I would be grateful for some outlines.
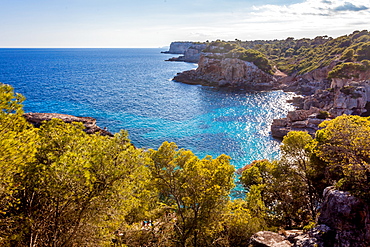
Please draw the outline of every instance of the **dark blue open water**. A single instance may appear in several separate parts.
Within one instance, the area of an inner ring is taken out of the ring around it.
[[[214,157],[224,153],[232,157],[232,163],[238,168],[256,159],[268,158],[273,159],[279,155],[279,142],[270,137],[270,126],[272,119],[281,117],[294,108],[285,101],[293,96],[280,91],[251,93],[239,90],[221,89],[189,85],[170,81],[178,72],[196,68],[195,64],[176,62],[164,62],[173,55],[160,53],[161,49],[0,49],[0,82],[12,85],[16,91],[26,96],[25,112],[51,112],[94,117],[100,127],[107,127],[110,132],[117,132],[121,129],[128,130],[132,141],[137,147],[158,148],[163,141],[172,141],[177,143],[179,147],[189,149],[202,158],[208,154]]]

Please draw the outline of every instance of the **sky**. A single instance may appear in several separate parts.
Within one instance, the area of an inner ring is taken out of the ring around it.
[[[356,30],[370,30],[370,0],[0,0],[0,48],[40,48],[84,47],[99,48],[103,47],[112,48],[149,48],[169,46],[172,41],[212,41],[217,39],[226,40],[265,40],[284,39],[288,37],[301,38],[312,38],[319,36],[327,35],[333,38],[351,33]]]

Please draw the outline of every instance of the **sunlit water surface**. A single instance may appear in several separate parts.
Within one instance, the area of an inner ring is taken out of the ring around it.
[[[128,129],[131,140],[136,146],[146,148],[157,148],[165,141],[175,142],[179,147],[191,150],[200,157],[207,155],[217,156],[224,153],[230,156],[235,167],[239,168],[254,160],[264,158],[273,159],[279,156],[279,141],[272,138],[270,134],[270,126],[274,118],[284,117],[294,107],[285,101],[293,96],[280,91],[264,92],[248,92],[241,90],[223,89],[182,84],[171,80],[178,72],[197,68],[196,64],[164,61],[173,55],[159,53],[162,49],[0,49],[0,82],[12,85],[16,92],[26,95],[25,112],[51,112],[94,117],[100,127],[107,127],[110,132],[117,132],[121,129]]]

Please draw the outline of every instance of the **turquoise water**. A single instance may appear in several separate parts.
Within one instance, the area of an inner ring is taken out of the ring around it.
[[[163,61],[174,55],[160,53],[161,49],[0,49],[0,82],[12,85],[16,91],[26,96],[25,112],[51,112],[94,117],[100,127],[107,127],[109,131],[114,132],[124,129],[128,130],[132,141],[136,146],[146,148],[158,148],[163,141],[172,141],[177,143],[179,147],[191,150],[200,157],[207,155],[217,156],[224,153],[232,158],[232,163],[237,169],[256,159],[269,158],[278,158],[280,142],[270,137],[270,126],[274,118],[284,117],[294,107],[285,101],[293,96],[280,91],[251,93],[241,90],[221,89],[183,84],[171,80],[178,72],[196,68],[196,64]]]

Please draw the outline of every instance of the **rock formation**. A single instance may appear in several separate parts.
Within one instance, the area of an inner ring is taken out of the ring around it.
[[[70,115],[53,113],[25,113],[24,116],[28,122],[32,124],[36,127],[40,127],[44,121],[49,121],[54,118],[59,119],[67,123],[77,122],[81,122],[85,126],[85,130],[84,131],[89,134],[99,133],[100,134],[106,136],[112,136],[114,135],[104,129],[102,129],[96,125],[96,119],[95,119],[91,117],[78,117]]]
[[[186,49],[183,56],[175,57],[169,59],[166,61],[180,61],[185,62],[198,63],[203,50],[205,49],[207,45],[205,44],[194,44],[187,49]]]
[[[318,125],[326,120],[330,120],[329,116],[318,108],[313,107],[308,110],[297,110],[289,112],[286,118],[274,119],[271,128],[271,133],[273,137],[279,138],[283,138],[288,132],[293,131],[307,131],[310,135],[314,136],[316,131],[319,129]]]
[[[284,231],[280,234],[264,231],[256,233],[250,240],[250,246],[255,247],[259,246],[270,247],[284,246],[303,247],[366,247],[370,246],[370,216],[369,205],[346,192],[336,190],[334,187],[329,187],[324,190],[324,198],[319,211],[318,225],[314,228],[306,232],[294,230]]]
[[[187,49],[197,43],[192,42],[189,42],[185,41],[187,42],[172,42],[170,45],[169,51],[162,52],[162,53],[179,54],[184,54]]]
[[[273,76],[264,72],[252,63],[235,58],[223,58],[225,57],[216,58],[207,54],[202,54],[199,61],[197,70],[185,71],[176,75],[173,80],[189,84],[197,84],[209,86],[218,86],[241,87],[256,90],[269,90],[278,88],[279,84]]]
[[[292,245],[286,238],[279,234],[274,232],[268,231],[260,231],[262,232],[258,232],[251,237],[250,239],[249,246],[252,247],[291,247]]]
[[[332,241],[334,247],[349,246],[363,247],[370,246],[370,218],[369,205],[353,196],[350,193],[336,190],[334,187],[329,187],[324,190],[324,200],[321,206],[320,215],[318,219],[318,225],[325,225],[331,229],[332,233]]]
[[[337,63],[336,60],[329,65],[325,67],[313,70],[313,71],[300,75],[287,76],[279,80],[283,85],[283,90],[288,91],[295,92],[302,95],[310,95],[314,94],[318,90],[322,90],[326,89],[330,87],[330,80],[326,78],[328,77],[328,72],[332,70]]]
[[[290,131],[295,130],[303,130],[313,135],[322,121],[317,119],[329,118],[327,119],[334,118],[343,114],[369,116],[370,112],[370,70],[359,74],[358,78],[345,79],[333,78],[329,85],[323,74],[316,73],[316,77],[312,77],[312,82],[303,80],[307,80],[308,76],[304,75],[305,79],[300,79],[296,82],[292,82],[286,87],[289,89],[293,89],[292,85],[299,85],[298,81],[303,82],[303,87],[309,85],[322,85],[319,88],[311,87],[311,91],[315,90],[314,94],[297,99],[295,103],[298,109],[295,111],[301,115],[306,115],[306,118],[303,117],[298,120],[293,118],[289,118],[289,113],[287,118],[279,119],[274,120],[271,127],[271,131],[273,136],[281,138]],[[320,113],[321,117],[314,117],[313,113],[317,114]],[[321,79],[321,84],[320,83],[320,75]]]

